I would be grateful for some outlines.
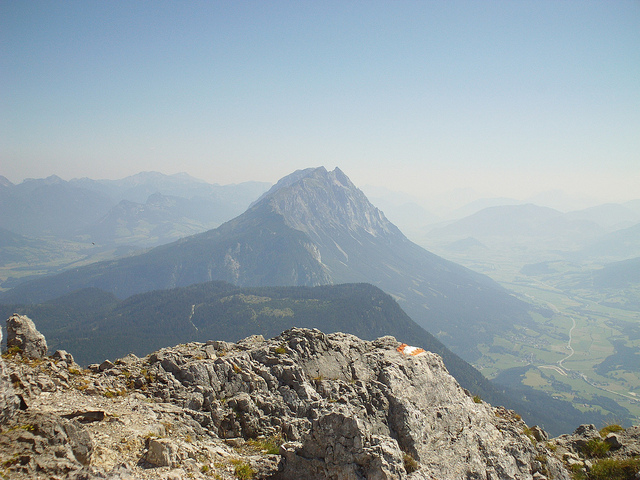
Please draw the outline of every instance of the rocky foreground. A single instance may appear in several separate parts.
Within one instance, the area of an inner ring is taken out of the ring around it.
[[[8,349],[0,366],[1,388],[0,472],[5,478],[134,479],[333,479],[337,480],[438,479],[547,479],[596,478],[599,455],[629,461],[632,479],[640,467],[640,427],[611,432],[604,439],[594,426],[582,426],[573,434],[549,440],[539,427],[528,428],[515,412],[492,406],[463,390],[449,374],[438,356],[428,351],[413,355],[392,336],[369,342],[341,333],[327,335],[317,330],[291,329],[268,341],[257,335],[235,343],[215,341],[188,344],[162,349],[142,359],[132,355],[83,369],[63,350],[46,357],[46,342],[28,318],[15,315],[8,320]]]

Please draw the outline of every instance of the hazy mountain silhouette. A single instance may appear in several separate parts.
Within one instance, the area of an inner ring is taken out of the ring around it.
[[[37,236],[55,236],[63,238],[71,238],[84,228],[98,220],[109,211],[114,202],[104,194],[72,185],[56,176],[51,176],[45,179],[28,179],[17,185],[3,185],[0,189],[0,227],[22,235]]]
[[[222,280],[241,286],[292,285],[312,285],[364,282],[372,283],[395,297],[411,317],[428,330],[437,333],[443,341],[470,361],[478,356],[476,344],[491,341],[494,333],[529,321],[529,305],[517,299],[491,279],[434,255],[408,240],[339,169],[329,172],[321,168],[298,171],[282,180],[243,214],[213,230],[158,247],[143,255],[99,263],[21,285],[1,296],[4,302],[40,302],[81,288],[96,287],[125,298],[133,294],[215,280]]]
[[[495,252],[511,250],[520,254],[529,254],[531,260],[543,253],[542,259],[546,253],[575,259],[575,252],[602,237],[608,231],[592,218],[599,216],[598,211],[570,214],[566,214],[554,209],[531,204],[506,205],[487,208],[442,227],[431,229],[425,236],[425,243],[440,245],[440,249],[445,249],[453,242],[467,238],[475,238]]]
[[[633,257],[640,256],[640,222],[638,224],[606,234],[591,243],[579,252],[582,257],[603,259],[612,261],[626,259]]]
[[[66,181],[54,175],[44,179],[27,179],[16,186],[4,177],[0,178],[0,227],[15,233],[35,237],[50,237],[92,243],[102,247],[126,244],[148,247],[154,246],[215,227],[241,213],[270,186],[266,182],[250,182],[224,186],[207,183],[184,174],[166,175],[156,172],[143,172],[120,180],[95,180],[84,178]]]
[[[123,199],[103,217],[84,231],[92,241],[102,245],[108,244],[125,243],[132,245],[155,246],[168,243],[183,237],[204,231],[223,222],[228,219],[221,214],[209,204],[198,199],[194,200],[155,193],[149,196],[146,202],[142,204]],[[199,210],[204,210],[203,214],[199,214]]]
[[[609,203],[567,213],[564,217],[575,220],[585,220],[593,222],[608,230],[616,230],[632,226],[640,221],[640,213],[635,212],[633,209],[621,204]]]
[[[150,196],[157,193],[165,195],[190,199],[196,197],[204,198],[213,197],[220,200],[227,199],[231,202],[243,202],[243,211],[255,199],[269,188],[270,184],[262,182],[245,182],[235,185],[226,185],[212,184],[183,173],[169,175],[153,172],[143,172],[116,180],[95,180],[87,178],[73,179],[69,183],[87,189],[103,193],[116,201],[125,200],[138,203],[145,203]]]

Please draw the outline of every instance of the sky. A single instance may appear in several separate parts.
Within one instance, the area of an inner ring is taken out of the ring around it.
[[[63,178],[117,179],[143,171],[184,172],[212,183],[227,184],[253,180],[273,182],[295,170],[314,166],[340,167],[357,186],[372,185],[425,198],[458,189],[471,189],[480,196],[522,198],[558,188],[570,195],[615,202],[640,198],[640,0],[388,1],[61,1],[0,2],[0,173],[13,182],[55,174]]]

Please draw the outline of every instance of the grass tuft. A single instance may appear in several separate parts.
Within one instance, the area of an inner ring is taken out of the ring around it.
[[[248,440],[247,443],[249,446],[266,454],[275,455],[279,454],[280,446],[283,442],[283,438],[279,435],[274,435],[266,438],[252,439]]]
[[[623,427],[617,424],[609,424],[611,425],[607,425],[603,427],[599,432],[602,438],[606,437],[609,433],[615,432],[622,431],[625,429]]]
[[[231,460],[231,462],[234,466],[234,474],[238,479],[243,480],[249,480],[254,478],[257,472],[248,464],[240,460]]]
[[[583,448],[584,455],[590,458],[604,458],[607,454],[610,448],[609,444],[598,438],[592,438],[587,442]]]
[[[640,457],[631,457],[633,458],[619,459],[612,458],[600,460],[594,464],[588,475],[589,480],[634,480],[637,476],[637,472],[640,471]]]
[[[405,452],[404,454],[403,452],[403,462],[405,470],[408,474],[410,474],[418,470],[419,466],[417,461],[409,454]]]

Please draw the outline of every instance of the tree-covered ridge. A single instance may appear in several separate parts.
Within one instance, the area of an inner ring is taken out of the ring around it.
[[[170,339],[169,345],[178,342],[217,340],[234,341],[256,333],[270,338],[293,326],[322,328],[326,331],[345,331],[370,339],[389,334],[405,337],[417,329],[421,330],[425,341],[430,335],[415,324],[389,295],[368,284],[347,284],[336,286],[298,287],[263,287],[243,288],[224,282],[210,282],[179,288],[152,291],[120,300],[111,294],[95,288],[82,289],[45,303],[30,305],[7,305],[1,307],[6,316],[14,311],[31,316],[46,335],[52,349],[63,348],[74,352],[75,357],[83,364],[133,353],[143,355],[164,345],[164,337]]]
[[[221,340],[235,341],[250,335],[261,334],[269,339],[292,327],[317,328],[326,332],[340,331],[371,339],[391,334],[400,340],[440,354],[449,370],[464,387],[496,403],[507,403],[506,399],[476,370],[450,351],[438,340],[413,321],[388,294],[369,284],[350,284],[310,287],[240,287],[224,282],[209,282],[180,288],[152,291],[120,300],[112,294],[93,288],[83,289],[42,304],[24,305],[0,305],[0,312],[5,318],[15,312],[28,315],[46,336],[51,350],[64,349],[72,352],[78,363],[85,364],[116,358],[131,353],[144,355],[162,347],[193,341]]]

